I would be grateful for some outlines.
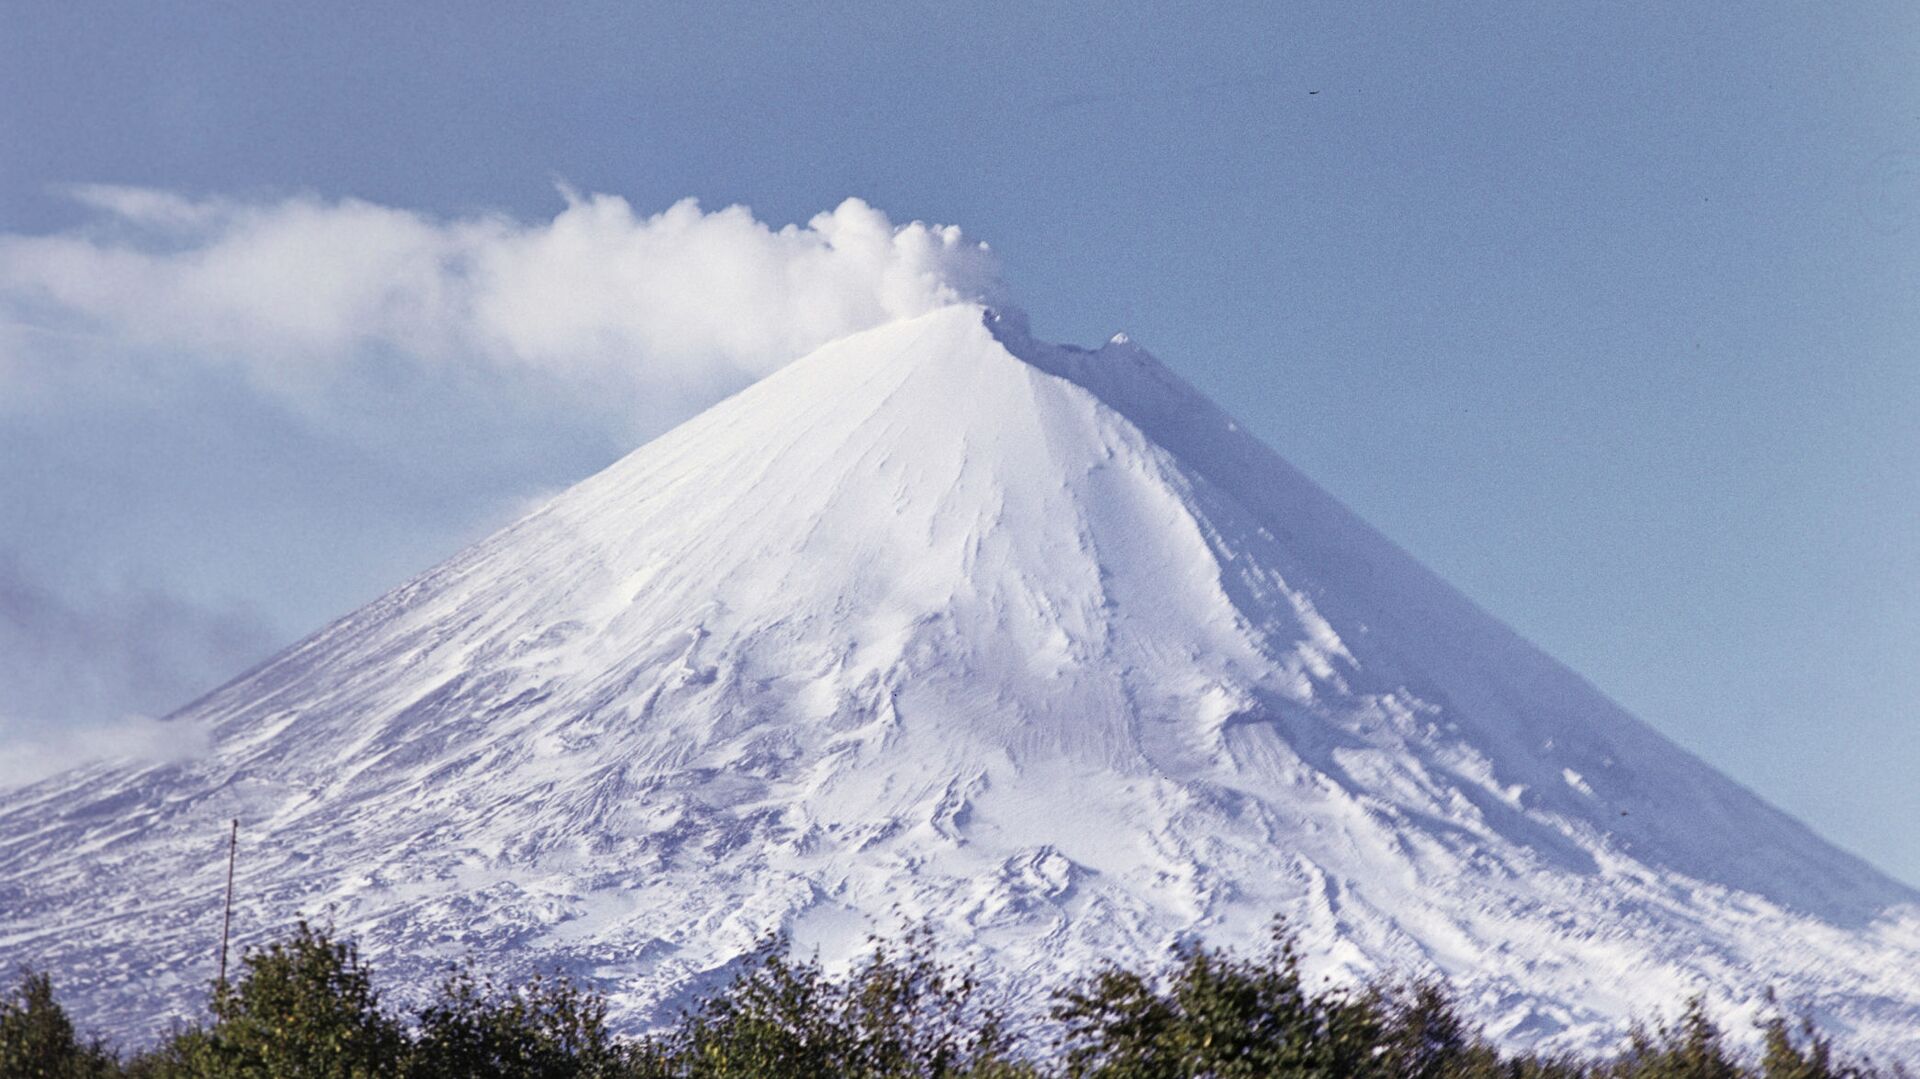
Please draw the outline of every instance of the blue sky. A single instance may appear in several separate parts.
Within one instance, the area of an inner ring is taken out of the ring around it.
[[[1124,328],[1405,547],[1663,731],[1842,843],[1920,883],[1920,583],[1920,34],[1913,5],[1304,6],[879,5],[803,11],[766,5],[97,5],[9,1],[0,7],[0,429],[0,735],[23,747],[121,736],[126,715],[162,713],[268,651],[376,594],[757,372],[776,346],[706,367],[691,353],[637,374],[576,363],[560,373],[430,360],[463,347],[395,334],[264,338],[212,329],[116,277],[80,316],[35,297],[49,240],[193,263],[192,222],[321,217],[365,204],[376,236],[548,228],[571,208],[558,189],[624,198],[637,221],[692,196],[710,211],[741,202],[774,226],[806,221],[856,195],[893,218],[954,223],[995,251],[1007,286],[1044,337],[1092,343]]]

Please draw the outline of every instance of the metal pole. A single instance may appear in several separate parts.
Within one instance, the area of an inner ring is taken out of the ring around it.
[[[234,878],[234,868],[237,852],[237,840],[238,818],[232,820],[230,836],[229,857],[219,963],[218,987],[223,993],[226,987],[226,978],[229,934],[231,922]]]

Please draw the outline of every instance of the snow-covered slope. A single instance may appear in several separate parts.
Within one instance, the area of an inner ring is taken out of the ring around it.
[[[830,957],[924,917],[1016,989],[1101,959],[1152,956],[1184,936],[1250,944],[1280,912],[1342,973],[1445,971],[1495,1033],[1512,1042],[1588,1048],[1702,987],[1726,1008],[1752,1010],[1766,986],[1866,1044],[1920,1056],[1920,897],[1818,838],[1645,727],[1412,562],[1145,354],[1122,340],[1092,352],[1033,343],[1013,321],[958,305],[832,343],[635,452],[537,512],[190,707],[175,719],[208,730],[212,752],[181,764],[94,766],[0,798],[0,966],[51,966],[86,1022],[133,1035],[191,1007],[211,974],[227,817],[242,819],[238,925],[243,942],[275,935],[301,910],[351,931],[395,984],[423,984],[433,966],[468,955],[497,970],[564,966],[608,988],[623,1022],[646,1023],[778,926]]]

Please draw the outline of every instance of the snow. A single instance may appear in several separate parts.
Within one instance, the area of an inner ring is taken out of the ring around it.
[[[1015,316],[961,303],[835,341],[656,440],[507,528],[170,719],[209,732],[206,755],[164,764],[93,766],[0,797],[0,964],[52,967],[84,1023],[138,1037],[191,1010],[211,975],[227,817],[241,817],[239,940],[270,940],[302,911],[349,931],[402,995],[458,956],[510,974],[560,966],[607,989],[622,1025],[658,1022],[774,928],[842,962],[872,933],[924,920],[1018,995],[1104,959],[1153,957],[1184,938],[1254,946],[1282,913],[1331,975],[1446,973],[1496,1035],[1520,1046],[1591,1049],[1700,988],[1727,1013],[1756,1008],[1766,989],[1822,1015],[1855,1045],[1920,1056],[1920,897],[1835,848],[1654,733],[1461,597],[1288,466],[1122,334],[1097,351],[1034,342]]]

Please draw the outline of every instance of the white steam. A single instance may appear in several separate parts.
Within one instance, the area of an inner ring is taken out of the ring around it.
[[[952,227],[892,223],[885,214],[854,198],[800,226],[772,228],[738,206],[707,213],[691,199],[642,217],[622,197],[564,192],[565,206],[552,220],[527,223],[492,214],[447,220],[359,201],[299,197],[265,203],[189,198],[147,189],[88,185],[72,192],[93,214],[83,226],[49,235],[0,235],[0,318],[11,332],[86,336],[131,358],[238,366],[260,387],[299,396],[345,365],[368,362],[468,366],[590,383],[597,393],[658,393],[757,377],[833,338],[960,300],[993,298],[999,274],[991,253]],[[0,351],[1,369],[23,352]]]
[[[207,732],[193,723],[131,715],[109,723],[59,727],[10,722],[0,717],[0,790],[30,784],[82,765],[98,762],[150,764],[187,760],[205,755],[210,747]]]

